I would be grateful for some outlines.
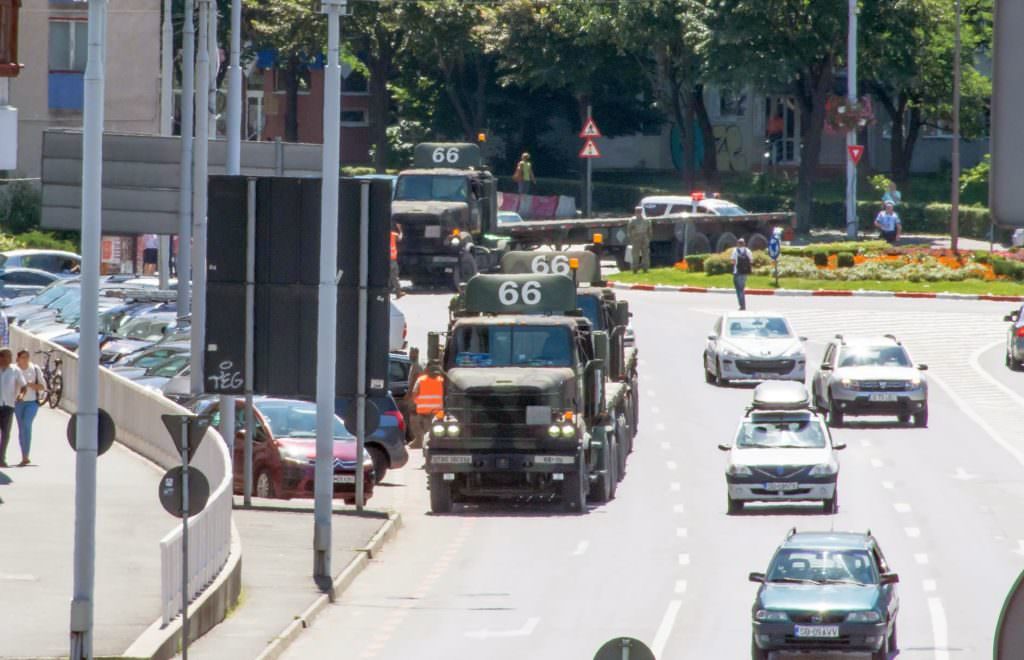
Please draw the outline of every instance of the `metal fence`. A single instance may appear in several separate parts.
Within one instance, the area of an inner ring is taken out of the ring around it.
[[[205,509],[189,520],[189,600],[194,599],[214,580],[228,560],[231,542],[232,484],[231,460],[226,445],[217,431],[211,427],[190,464],[200,469],[211,483],[211,496]],[[170,468],[180,464],[180,457],[159,417],[163,414],[181,414],[188,411],[160,394],[140,386],[105,369],[101,369],[99,380],[99,405],[109,413],[115,422],[118,441],[162,467]],[[161,583],[161,600],[162,618],[165,625],[178,614],[181,606],[181,525],[177,524],[160,542],[162,570]],[[31,351],[34,361],[41,362],[35,351],[54,349],[63,359],[64,393],[60,407],[71,413],[77,409],[78,360],[76,355],[13,326],[11,332],[11,348]],[[152,492],[139,495],[157,497],[155,486]]]

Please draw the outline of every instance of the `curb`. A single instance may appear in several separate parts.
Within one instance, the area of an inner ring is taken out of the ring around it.
[[[305,629],[310,626],[327,605],[335,601],[337,597],[343,593],[381,550],[385,542],[394,537],[401,526],[401,514],[391,513],[383,526],[378,530],[364,547],[357,549],[358,554],[333,581],[330,592],[321,594],[307,609],[300,614],[280,633],[271,641],[263,652],[255,660],[277,660]]]
[[[819,289],[815,290],[795,289],[746,289],[746,295],[767,296],[856,297],[885,297],[915,299],[936,299],[1002,302],[1024,302],[1024,296],[985,294],[972,294],[886,291],[870,290],[833,290]],[[612,281],[607,283],[612,289],[647,291],[685,293],[722,293],[733,294],[734,290],[730,288],[635,284],[631,284]]]

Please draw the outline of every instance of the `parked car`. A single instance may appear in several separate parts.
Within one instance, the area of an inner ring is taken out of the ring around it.
[[[150,348],[140,351],[113,364],[110,368],[112,372],[132,380],[146,376],[147,372],[165,363],[169,359],[182,355],[189,356],[190,345],[186,343],[173,343]]]
[[[53,250],[31,249],[17,249],[0,252],[0,269],[21,268],[30,268],[42,270],[55,274],[64,275],[70,275],[77,272],[80,268],[81,262],[81,256],[71,252]]]
[[[406,350],[408,329],[404,313],[392,302],[390,303],[389,342],[389,351],[394,352],[400,352]]]
[[[10,268],[0,271],[0,299],[11,299],[35,295],[60,278],[56,275],[47,271],[31,268]]]
[[[389,362],[388,388],[397,404],[404,420],[409,420],[414,411],[411,402],[406,399],[409,388],[409,375],[412,364],[410,358],[405,353],[390,353]],[[411,425],[406,424],[406,442],[413,441]]]
[[[1024,369],[1024,306],[1019,310],[1012,311],[1009,315],[1004,317],[1004,321],[1010,323],[1007,332],[1007,345],[1005,359],[1006,366],[1011,370],[1017,371]]]
[[[255,397],[254,402],[253,472],[253,496],[269,498],[313,498],[316,448],[316,405],[310,402],[268,397]],[[355,502],[355,478],[358,464],[364,471],[363,491],[365,502],[372,497],[375,482],[371,457],[365,450],[362,459],[357,464],[355,439],[346,431],[340,419],[335,418],[334,465],[334,496],[350,504]],[[243,398],[235,400],[234,493],[244,493],[245,408]],[[189,408],[198,415],[210,420],[211,425],[220,425],[219,397],[204,396],[190,403]]]
[[[392,394],[367,398],[376,406],[380,414],[380,423],[378,428],[366,438],[365,444],[374,464],[375,479],[380,483],[389,469],[403,467],[408,461],[408,453],[406,447],[406,425],[405,420]],[[341,397],[336,400],[335,411],[342,419],[353,399],[346,397]]]
[[[649,218],[677,214],[689,214],[694,212],[692,196],[682,196],[668,195],[670,196],[654,196],[643,198],[640,203],[645,217]],[[695,213],[728,216],[748,215],[749,212],[736,204],[719,198],[706,198],[702,197],[697,202]]]
[[[121,327],[134,318],[155,311],[173,311],[175,307],[174,303],[145,302],[131,301],[118,303],[101,297],[101,305],[115,305],[100,314],[98,328],[100,347],[111,336],[116,334],[120,331]],[[80,340],[78,324],[75,324],[69,332],[52,340],[70,351],[77,351]]]
[[[110,334],[101,346],[100,363],[106,366],[114,363],[124,356],[152,345],[165,337],[165,329],[176,323],[178,315],[173,311],[162,311],[166,308],[133,318],[115,332]]]

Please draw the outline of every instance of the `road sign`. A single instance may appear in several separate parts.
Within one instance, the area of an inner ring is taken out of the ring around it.
[[[163,423],[169,432],[173,442],[179,453],[183,450],[182,444],[183,440],[182,423],[186,422],[188,429],[188,458],[191,460],[202,441],[209,426],[209,419],[196,417],[195,415],[183,414],[165,414],[160,416]]]
[[[598,148],[592,139],[587,139],[583,147],[579,153],[579,157],[585,159],[600,158],[601,154]]]
[[[594,660],[655,660],[655,655],[647,645],[637,639],[628,637],[621,637],[610,640],[602,646],[594,657]]]
[[[847,147],[848,153],[855,166],[859,164],[859,161],[862,156],[864,151],[864,147],[860,145],[852,145]]]
[[[774,236],[769,239],[767,251],[770,258],[774,260],[778,259],[780,255],[781,247],[779,239]]]
[[[367,397],[365,407],[365,436],[371,435],[378,429],[380,421],[380,413],[378,408],[370,398]],[[354,436],[357,435],[357,410],[358,408],[355,396],[350,399],[345,412],[343,416],[343,420],[346,430]]]
[[[592,118],[589,117],[579,135],[580,138],[589,139],[603,137],[596,124]]]
[[[178,466],[168,470],[160,479],[158,494],[161,503],[165,510],[173,516],[180,518],[184,517],[182,492],[183,466]],[[190,467],[188,474],[189,479],[188,488],[188,515],[192,516],[202,511],[208,502],[210,491],[208,479],[198,468]]]
[[[98,455],[101,455],[110,449],[113,444],[116,433],[116,428],[112,417],[104,409],[98,409],[98,433],[97,437],[98,447]],[[72,449],[77,449],[76,441],[77,435],[77,412],[70,417],[67,427],[67,438]]]

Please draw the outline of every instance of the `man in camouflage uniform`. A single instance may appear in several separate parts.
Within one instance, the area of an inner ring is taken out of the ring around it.
[[[641,267],[643,272],[647,273],[650,265],[650,243],[652,236],[652,225],[650,220],[644,216],[642,207],[636,207],[634,217],[630,219],[627,228],[628,237],[630,241],[632,257],[631,263],[633,272],[637,272]]]

